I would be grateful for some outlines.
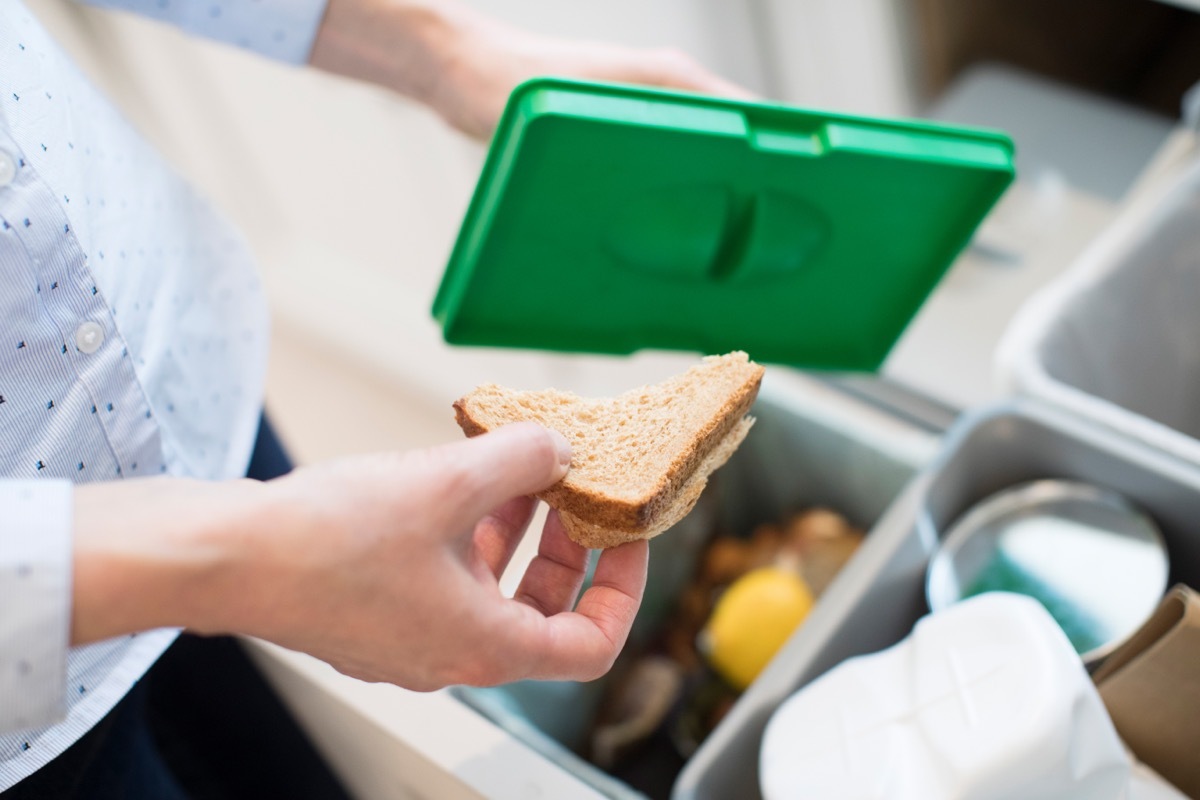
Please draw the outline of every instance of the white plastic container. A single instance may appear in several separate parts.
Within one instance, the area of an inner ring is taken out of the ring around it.
[[[789,800],[793,798],[919,800],[982,800],[1005,797],[1026,800],[1128,800],[1132,766],[1095,688],[1066,636],[1041,605],[1025,596],[990,592],[921,619],[908,637],[892,648],[845,662],[788,699],[773,716],[763,737],[760,772],[764,800]]]

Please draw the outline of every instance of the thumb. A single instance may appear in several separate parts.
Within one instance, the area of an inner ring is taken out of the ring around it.
[[[560,433],[531,422],[509,424],[467,440],[439,448],[443,463],[448,469],[450,501],[457,509],[457,515],[463,524],[472,525],[485,515],[511,499],[536,493],[556,483],[566,474],[571,458],[571,446]]]

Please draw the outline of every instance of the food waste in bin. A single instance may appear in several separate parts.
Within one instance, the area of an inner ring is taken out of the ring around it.
[[[834,510],[815,508],[793,514],[780,522],[761,524],[746,538],[715,531],[700,556],[695,574],[679,595],[675,611],[642,651],[621,656],[590,737],[590,760],[611,771],[651,738],[664,733],[683,759],[691,755],[804,620],[815,603],[858,548],[864,535]]]

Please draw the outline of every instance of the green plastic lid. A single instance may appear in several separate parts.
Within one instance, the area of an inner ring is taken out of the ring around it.
[[[502,117],[432,309],[450,343],[610,353],[656,348],[718,353],[744,349],[756,360],[827,369],[875,370],[976,227],[1014,177],[1012,140],[1000,133],[918,122],[887,121],[630,86],[536,79],[515,90]]]

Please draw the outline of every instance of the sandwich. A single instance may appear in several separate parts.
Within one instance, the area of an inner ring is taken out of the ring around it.
[[[574,452],[566,477],[537,496],[557,511],[570,538],[588,548],[606,548],[659,535],[683,519],[699,499],[710,475],[733,455],[754,422],[747,414],[757,395],[764,369],[742,352],[704,358],[700,364],[661,383],[632,390],[613,398],[589,399],[558,390],[517,391],[492,384],[482,385],[454,403],[456,420],[467,436],[476,436],[513,422],[533,421],[558,431],[571,443]]]

